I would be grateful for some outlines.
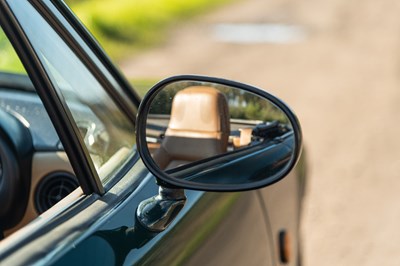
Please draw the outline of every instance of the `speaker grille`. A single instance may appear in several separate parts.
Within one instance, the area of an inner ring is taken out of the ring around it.
[[[69,194],[79,186],[76,177],[69,173],[63,172],[56,172],[48,175],[41,180],[38,185],[36,189],[35,196],[35,207],[38,213],[40,214],[52,207],[62,199]]]

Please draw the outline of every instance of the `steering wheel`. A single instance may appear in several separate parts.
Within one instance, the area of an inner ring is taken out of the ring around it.
[[[17,225],[22,219],[28,202],[31,176],[31,165],[33,150],[32,138],[28,128],[21,123],[17,118],[3,110],[0,109],[0,201],[2,206],[0,209],[0,232],[13,227]]]

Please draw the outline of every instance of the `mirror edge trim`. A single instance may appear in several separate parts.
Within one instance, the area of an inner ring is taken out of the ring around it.
[[[138,151],[143,162],[148,169],[156,178],[158,183],[168,187],[180,188],[205,191],[224,192],[246,191],[265,187],[273,184],[279,181],[289,174],[299,160],[302,150],[302,130],[298,118],[288,105],[277,97],[257,87],[234,81],[220,78],[196,75],[177,75],[162,80],[153,86],[146,94],[140,104],[137,115],[136,122],[136,139]],[[173,82],[183,81],[188,80],[204,82],[212,82],[242,89],[250,92],[267,99],[282,110],[288,118],[292,125],[295,138],[293,158],[289,163],[279,174],[263,180],[249,184],[236,184],[232,185],[210,184],[195,184],[192,182],[184,180],[176,181],[160,170],[158,166],[153,161],[147,148],[146,135],[146,120],[147,116],[143,115],[147,113],[150,107],[147,103],[151,102],[154,98],[157,92],[165,86]]]

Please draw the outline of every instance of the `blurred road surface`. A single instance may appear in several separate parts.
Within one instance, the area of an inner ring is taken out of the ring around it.
[[[297,113],[302,123],[309,162],[309,180],[302,223],[305,265],[400,265],[400,122],[400,2],[393,0],[374,1],[370,0],[325,0],[296,1],[292,0],[241,0],[232,5],[174,30],[165,46],[153,49],[121,64],[121,68],[129,77],[165,77],[176,74],[191,73],[223,77],[249,83],[265,89],[285,100]],[[223,23],[281,23],[302,28],[302,37],[293,39],[286,43],[250,43],[226,42],[217,35],[216,25]]]

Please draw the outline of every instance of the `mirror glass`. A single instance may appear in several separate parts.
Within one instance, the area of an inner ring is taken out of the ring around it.
[[[286,114],[280,109],[255,89],[235,87],[218,83],[187,80],[183,80],[167,84],[155,92],[148,105],[146,121],[146,141],[148,152],[154,163],[163,172],[174,178],[203,183],[232,184],[255,182],[277,174],[288,165],[293,155],[295,146],[292,126]]]

